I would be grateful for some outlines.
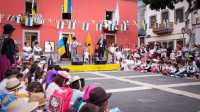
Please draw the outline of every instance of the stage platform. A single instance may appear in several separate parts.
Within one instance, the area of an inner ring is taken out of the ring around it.
[[[72,72],[85,72],[100,71],[119,71],[120,69],[120,64],[94,64],[94,65],[92,64],[90,65],[61,65],[59,66],[63,69],[69,69],[71,73]]]

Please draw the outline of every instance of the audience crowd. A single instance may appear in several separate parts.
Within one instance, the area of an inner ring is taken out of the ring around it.
[[[177,46],[177,49],[175,50],[168,48],[162,47],[159,42],[154,44],[156,45],[143,45],[133,51],[132,51],[128,49],[120,49],[122,48],[112,46],[108,48],[110,56],[108,54],[108,58],[108,62],[113,63],[120,63],[121,67],[121,70],[127,71],[128,70],[135,70],[141,72],[147,72],[160,73],[164,75],[166,75],[178,77],[191,77],[196,76],[194,77],[199,78],[200,70],[200,45],[194,45],[190,47],[188,46],[190,45],[181,46]],[[111,58],[109,58],[109,57],[113,57]]]
[[[111,96],[111,93],[106,93],[104,89],[100,87],[91,84],[85,87],[85,79],[78,76],[70,75],[69,71],[63,70],[57,65],[53,66],[49,66],[45,63],[37,61],[34,62],[24,63],[20,66],[11,67],[10,69],[6,71],[4,79],[0,83],[0,111],[3,112],[116,112],[109,108],[109,103],[108,101]]]
[[[69,70],[64,70],[57,65],[48,65],[46,61],[42,60],[32,59],[28,54],[24,53],[25,56],[27,56],[28,61],[23,60],[19,61],[15,60],[16,51],[16,47],[11,35],[15,29],[9,24],[4,26],[3,38],[4,36],[3,44],[0,44],[0,111],[3,112],[120,112],[119,108],[110,109],[109,104],[109,98],[111,97],[111,93],[106,93],[106,91],[101,87],[96,86],[92,84],[86,86],[85,79],[75,75],[71,76]],[[177,50],[163,48],[158,42],[154,46],[148,45],[144,45],[132,51],[129,49],[123,49],[114,44],[110,46],[105,54],[107,57],[108,63],[119,63],[121,66],[121,70],[127,71],[128,70],[133,70],[142,72],[146,72],[161,73],[164,75],[168,75],[178,77],[195,77],[199,78],[200,64],[200,45],[177,47]],[[24,51],[30,52],[30,48],[27,47]]]

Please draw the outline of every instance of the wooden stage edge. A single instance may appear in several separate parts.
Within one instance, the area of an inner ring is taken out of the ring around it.
[[[85,72],[100,71],[119,71],[120,69],[120,64],[97,64],[93,65],[94,64],[90,65],[74,65],[60,66],[62,69],[69,69],[71,73],[72,72]]]

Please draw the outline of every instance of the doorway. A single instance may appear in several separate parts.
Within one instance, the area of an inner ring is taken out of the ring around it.
[[[62,35],[65,47],[65,55],[64,53],[61,57],[61,59],[70,59],[71,57],[70,48],[70,46],[68,42],[69,37],[68,39],[69,36],[73,37],[73,33],[62,33]]]
[[[41,42],[38,40],[40,40],[39,37],[39,31],[24,31],[24,41],[23,39],[24,43],[25,43],[25,42],[31,46],[33,48],[35,42],[39,42],[37,43]]]
[[[110,46],[114,43],[116,43],[115,34],[105,34],[106,40],[106,44],[108,48]]]

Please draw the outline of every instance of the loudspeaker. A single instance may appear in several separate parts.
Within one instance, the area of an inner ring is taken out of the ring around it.
[[[75,57],[71,59],[73,60],[72,61],[71,64],[74,65],[83,65],[84,61],[83,63],[83,58],[79,57]]]
[[[107,62],[108,61],[104,58],[102,58],[96,57],[95,62],[95,64],[106,64]]]

